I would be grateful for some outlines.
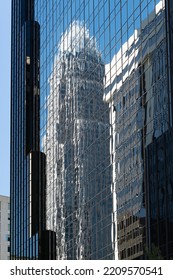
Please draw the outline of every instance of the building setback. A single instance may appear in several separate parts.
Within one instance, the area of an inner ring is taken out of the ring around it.
[[[173,5],[172,0],[126,0],[122,1],[94,0],[68,1],[17,0],[12,2],[11,98],[11,259],[142,259],[150,257],[154,245],[164,259],[173,258],[173,245],[172,222],[173,217],[172,146],[173,137],[172,130],[172,53],[173,41],[172,37]]]

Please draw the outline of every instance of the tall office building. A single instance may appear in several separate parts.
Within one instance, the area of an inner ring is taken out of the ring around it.
[[[12,79],[11,104],[11,259],[39,259],[46,258],[69,259],[142,259],[147,257],[146,250],[152,251],[152,243],[159,249],[162,256],[167,259],[173,257],[173,241],[172,226],[173,214],[172,149],[172,57],[171,50],[173,46],[172,34],[173,4],[172,0],[100,0],[61,1],[17,0],[12,2]],[[49,244],[46,248],[42,244]]]
[[[46,230],[45,221],[45,163],[45,157],[44,153],[40,152],[40,142],[39,138],[40,128],[39,120],[40,102],[40,89],[39,82],[40,76],[39,72],[40,48],[40,30],[39,23],[34,20],[34,1],[22,1],[12,1],[12,30],[11,65],[11,192],[10,196],[11,200],[11,259],[47,259],[55,258],[55,233],[51,231]]]
[[[0,260],[9,260],[10,256],[10,198],[6,196],[0,195]]]

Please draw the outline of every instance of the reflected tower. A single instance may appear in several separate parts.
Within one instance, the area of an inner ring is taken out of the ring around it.
[[[50,84],[50,94],[48,98],[47,105],[48,118],[47,119],[47,135],[44,140],[45,152],[47,156],[47,228],[57,231],[57,259],[112,259],[111,231],[111,215],[112,209],[111,184],[111,179],[110,164],[109,141],[109,120],[108,105],[103,102],[103,88],[104,66],[94,38],[89,36],[89,32],[84,24],[77,22],[73,22],[62,36],[58,48],[58,54],[54,62],[54,66],[52,74],[49,80]]]

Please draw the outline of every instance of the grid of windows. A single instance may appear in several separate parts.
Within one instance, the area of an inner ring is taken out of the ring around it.
[[[47,226],[58,232],[58,258],[113,258],[112,252],[102,248],[112,242],[114,258],[139,258],[143,256],[143,246],[145,239],[146,206],[145,197],[145,147],[151,143],[154,137],[158,137],[168,129],[169,121],[166,67],[165,18],[164,1],[107,1],[36,1],[35,2],[35,15],[41,26],[41,130],[42,148],[47,156]],[[105,226],[112,230],[114,235],[107,235],[107,242],[102,243],[102,236]],[[83,244],[84,239],[88,248],[88,252]],[[107,217],[104,213],[104,205],[106,210]],[[102,83],[103,75],[106,82]],[[105,105],[102,101],[103,92]],[[109,151],[107,148],[109,142]]]
[[[50,92],[46,100],[47,103],[46,108],[47,117],[46,124],[46,135],[43,136],[43,149],[47,158],[47,228],[57,232],[57,258],[78,259],[91,259],[112,258],[111,241],[111,222],[112,204],[110,163],[109,146],[109,118],[108,105],[104,104],[103,100],[104,86],[103,88],[104,67],[100,53],[97,48],[95,38],[91,37],[85,24],[74,20],[61,37],[58,45],[58,51],[54,59],[54,66],[49,78],[49,84]]]
[[[38,185],[38,177],[37,173],[38,161],[36,155],[39,148],[39,118],[38,114],[39,104],[39,75],[38,71],[39,65],[39,25],[33,19],[33,5],[34,1],[30,0],[26,1],[17,0],[12,2],[12,37],[11,60],[11,148],[11,175],[10,188],[11,210],[11,259],[38,259],[38,231],[35,230],[33,225],[35,221],[35,228],[40,227],[37,217],[41,216],[40,211],[41,206],[37,208],[38,212],[34,208],[34,201],[38,205],[36,198],[40,195],[39,188],[41,184],[40,179]],[[35,174],[32,168],[30,158],[34,159]],[[34,192],[31,191],[35,187]]]
[[[47,156],[47,226],[58,232],[58,258],[142,258],[145,239],[146,206],[145,201],[145,147],[151,143],[154,137],[158,137],[169,128],[169,113],[165,109],[168,105],[168,98],[166,82],[166,42],[164,1],[129,1],[125,0],[119,1],[37,1],[35,3],[35,16],[41,27],[41,54],[40,58],[41,68],[41,132],[42,148]],[[112,236],[108,236],[112,244],[113,252],[104,250],[103,231],[99,234],[100,238],[92,239],[94,227],[97,232],[105,226],[111,228]],[[86,251],[82,241],[86,236],[88,251]],[[104,94],[105,106],[101,101]],[[104,211],[107,207],[107,218]]]
[[[105,101],[109,103],[111,117],[110,117],[112,129],[110,145],[110,149],[112,156],[113,174],[113,194],[115,203],[114,208],[116,221],[115,225],[117,233],[117,238],[115,241],[118,250],[117,257],[121,259],[138,259],[143,258],[147,246],[149,246],[148,239],[151,232],[147,231],[146,226],[150,227],[148,219],[150,216],[147,207],[152,207],[147,199],[150,192],[150,188],[146,179],[147,167],[146,148],[169,129],[170,124],[169,107],[169,97],[167,70],[166,37],[165,10],[164,1],[153,2],[140,1],[140,5],[134,12],[133,19],[138,10],[137,25],[134,24],[133,34],[124,41],[122,36],[121,46],[119,50],[105,67],[106,72],[105,79]]]
[[[151,247],[150,236],[154,236],[154,217],[151,224],[150,217],[153,211],[150,204],[154,199],[154,192],[149,196],[149,192],[155,188],[153,181],[148,178],[149,157],[148,152],[155,154],[158,139],[163,139],[172,124],[171,110],[172,103],[169,77],[170,63],[168,57],[169,44],[172,38],[168,26],[169,11],[165,9],[165,0],[84,0],[76,1],[70,0],[33,0],[22,6],[24,11],[33,5],[34,19],[40,26],[39,63],[39,86],[35,88],[40,98],[40,126],[36,133],[40,132],[40,148],[46,159],[46,190],[45,194],[46,208],[46,229],[56,232],[56,251],[57,259],[143,259],[146,247]],[[15,173],[15,180],[11,190],[14,199],[11,206],[16,216],[12,222],[12,232],[14,240],[13,247],[16,254],[22,254],[28,258],[38,258],[38,235],[31,236],[33,218],[31,210],[28,214],[27,209],[32,210],[33,195],[29,188],[33,177],[33,173],[22,151],[25,147],[25,127],[23,123],[25,116],[24,102],[25,98],[24,78],[21,74],[26,68],[20,69],[17,59],[13,64],[13,85],[12,112],[17,111],[12,132],[12,152],[15,159],[12,163],[11,174]],[[26,50],[19,48],[21,41],[17,28],[13,39],[19,42],[12,52],[12,59],[18,51],[21,55]],[[16,8],[13,17],[13,26],[19,17],[22,27],[22,18]],[[21,93],[23,99],[18,98],[18,86]],[[26,60],[27,66],[30,71],[30,60]],[[22,1],[18,2],[13,8],[21,5]],[[150,156],[153,162],[158,158]],[[16,77],[20,82],[15,84]],[[166,258],[171,255],[165,252]],[[22,134],[18,133],[22,128]],[[34,134],[31,129],[30,134]]]

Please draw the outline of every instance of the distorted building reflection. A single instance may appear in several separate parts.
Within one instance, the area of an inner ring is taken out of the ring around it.
[[[166,198],[164,188],[169,188],[171,194],[171,181],[167,186],[167,180],[171,180],[164,171],[166,164],[170,165],[167,159],[161,161],[160,157],[155,150],[159,149],[158,141],[162,143],[162,153],[166,153],[170,149],[166,144],[165,136],[170,126],[170,118],[169,113],[170,99],[168,87],[167,56],[167,41],[165,29],[165,8],[161,0],[155,8],[141,24],[140,29],[136,29],[131,37],[121,47],[110,63],[105,66],[105,91],[104,100],[109,103],[110,117],[110,122],[112,126],[110,141],[110,149],[112,158],[113,172],[113,180],[112,185],[114,201],[113,209],[115,222],[114,249],[119,259],[143,259],[145,254],[146,248],[151,248],[152,243],[159,247],[166,258],[170,257],[170,254],[161,248],[169,246],[166,240],[167,233],[163,234],[163,229],[169,216],[172,206],[166,211]],[[164,226],[162,226],[162,232],[158,229],[162,219],[159,214],[158,205],[158,200],[161,201],[159,208],[164,214]],[[163,185],[160,192],[159,185]],[[171,220],[167,224],[170,228]],[[160,235],[160,241],[158,241],[158,235]],[[157,163],[159,169],[155,168]],[[168,205],[172,205],[171,200]]]
[[[50,92],[47,105],[48,112],[47,129],[47,136],[44,144],[47,157],[47,227],[57,232],[57,258],[62,259],[108,259],[112,258],[111,247],[111,225],[112,203],[110,184],[111,180],[109,146],[109,129],[108,106],[103,101],[103,89],[104,65],[100,54],[97,49],[95,39],[90,36],[86,26],[79,22],[73,22],[62,36],[58,48],[58,53],[55,58],[53,71],[49,80],[50,84]]]
[[[173,245],[172,222],[173,218],[172,145],[173,138],[172,129],[172,100],[173,78],[172,72],[173,58],[173,0],[121,0],[88,0],[72,1],[12,0],[11,100],[11,212],[11,259],[143,259],[148,257],[145,253],[152,250],[152,243],[160,251],[163,258],[168,259],[173,258]]]

